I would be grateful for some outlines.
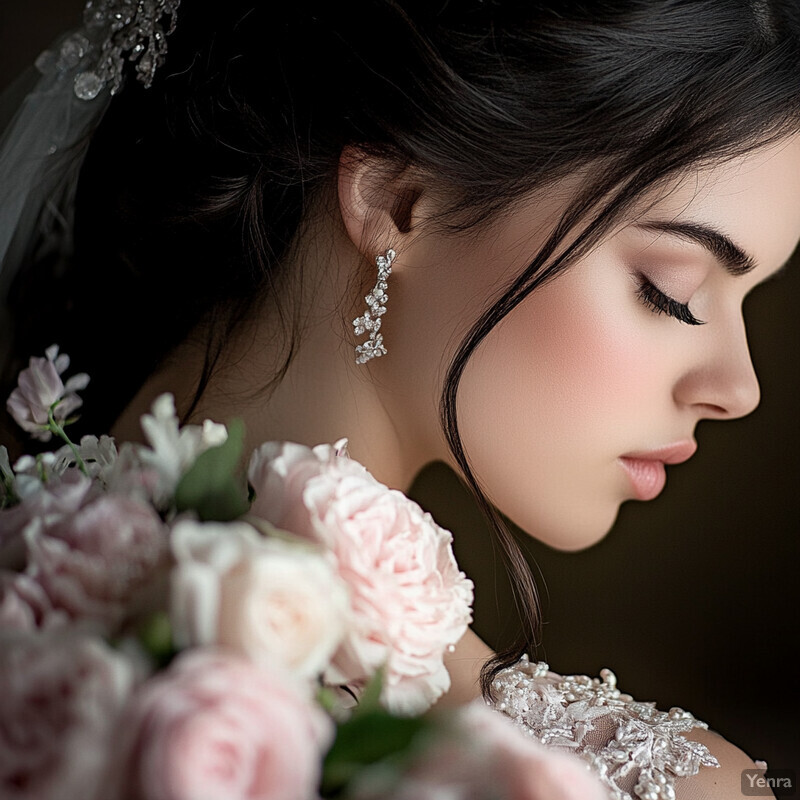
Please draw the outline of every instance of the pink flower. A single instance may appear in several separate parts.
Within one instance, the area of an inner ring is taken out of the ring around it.
[[[48,427],[50,408],[57,403],[53,411],[54,418],[60,422],[65,421],[83,402],[76,392],[86,388],[89,382],[89,376],[84,373],[77,374],[64,383],[60,375],[69,367],[70,359],[66,354],[58,355],[58,345],[53,345],[47,349],[45,358],[31,357],[27,368],[20,373],[17,386],[12,392],[7,402],[7,409],[18,424],[35,438],[44,441],[49,441],[52,435]]]
[[[72,514],[85,504],[92,490],[92,481],[77,469],[68,469],[62,476],[52,475],[45,485],[33,478],[20,503],[9,508],[0,510],[0,568],[23,570],[27,561],[25,545],[22,533],[35,519],[46,524],[51,524],[61,518]]]
[[[447,648],[459,641],[471,620],[472,582],[458,569],[451,547],[452,537],[413,501],[375,480],[364,467],[339,452],[342,444],[309,448],[294,444],[266,443],[254,453],[248,474],[257,494],[251,512],[284,529],[326,545],[337,558],[339,573],[351,589],[351,605],[354,621],[325,678],[328,683],[361,683],[385,665],[384,704],[398,714],[420,714],[450,687],[450,679],[442,659]]]
[[[65,613],[53,610],[50,600],[40,585],[27,575],[13,572],[0,572],[0,631],[9,630],[32,631],[38,628],[45,629],[63,624],[68,620]]]
[[[607,794],[597,778],[591,773],[589,765],[578,757],[564,752],[548,748],[535,741],[500,712],[491,709],[480,700],[463,708],[461,722],[469,738],[487,742],[486,774],[495,785],[502,785],[509,800],[606,800]]]
[[[350,796],[354,800],[439,800],[445,796],[450,800],[483,800],[488,797],[510,800],[606,800],[607,794],[586,763],[577,757],[547,748],[532,739],[499,712],[490,709],[481,701],[476,701],[451,714],[449,725],[443,725],[437,737],[418,750],[399,780],[396,772],[384,769],[366,770],[356,778]]]
[[[46,516],[34,518],[24,532],[29,554],[28,573],[40,583],[55,608],[63,609],[73,617],[97,621],[109,631],[137,609],[137,603],[162,575],[161,568],[166,566],[167,546],[166,527],[152,508],[131,498],[104,494],[90,499],[72,512],[49,520]]]
[[[174,493],[174,486],[167,489],[157,467],[142,457],[147,451],[142,445],[126,442],[121,445],[113,466],[99,479],[104,480],[109,493],[126,495],[158,508],[167,509]]]
[[[0,795],[7,800],[61,800],[68,798],[99,800],[106,798],[104,777],[119,716],[133,685],[134,673],[126,659],[97,640],[56,634],[15,636],[7,634],[0,638],[0,768]]]
[[[304,541],[286,541],[275,536],[264,537],[246,522],[202,523],[191,520],[182,520],[174,526],[170,538],[176,565],[172,571],[170,605],[174,641],[178,647],[209,644],[223,645],[258,663],[277,661],[295,674],[314,679],[325,669],[343,636],[348,618],[349,602],[346,588],[328,558]]]
[[[256,666],[242,658],[197,648],[178,657],[167,671],[145,683],[135,697],[122,728],[128,732],[122,747],[117,775],[124,800],[195,800],[224,798],[228,800],[309,800],[318,784],[322,756],[333,738],[333,725],[329,718],[304,695],[287,673]]]

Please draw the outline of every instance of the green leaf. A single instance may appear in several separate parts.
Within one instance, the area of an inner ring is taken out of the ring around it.
[[[414,739],[432,724],[425,717],[407,718],[396,717],[383,710],[372,710],[364,712],[339,725],[335,741],[324,760],[321,788],[324,797],[333,797],[343,790],[353,777],[367,767],[382,762],[388,767],[395,765],[398,770],[412,750]]]
[[[178,512],[194,510],[203,521],[231,521],[241,516],[249,510],[245,484],[238,473],[244,438],[244,426],[241,420],[235,419],[228,425],[228,438],[221,445],[210,448],[198,456],[194,463],[182,478],[176,489],[175,502]]]
[[[376,671],[359,696],[358,704],[354,710],[354,716],[359,716],[369,712],[381,710],[380,698],[384,680],[385,668],[381,665]]]
[[[335,740],[325,759],[323,766],[321,789],[323,797],[334,798],[346,793],[347,784],[359,773],[368,767],[379,764],[381,768],[391,772],[400,771],[416,749],[421,733],[432,730],[436,724],[436,717],[429,715],[418,717],[398,717],[381,707],[380,700],[385,671],[385,667],[380,667],[364,688],[350,718],[338,725]]]
[[[319,704],[326,712],[331,713],[337,708],[338,704],[336,695],[329,687],[321,687],[317,690],[316,699]]]

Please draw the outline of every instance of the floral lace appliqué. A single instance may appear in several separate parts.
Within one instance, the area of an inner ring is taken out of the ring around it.
[[[562,676],[551,672],[545,662],[531,662],[524,656],[516,665],[500,672],[494,682],[495,708],[505,714],[543,744],[571,751],[586,760],[608,789],[613,800],[675,800],[674,778],[695,775],[701,766],[719,767],[719,763],[705,745],[686,739],[682,734],[694,727],[707,728],[706,724],[681,708],[673,707],[667,712],[659,711],[653,702],[639,702],[617,689],[615,674],[607,669],[602,670],[599,678],[577,675]]]

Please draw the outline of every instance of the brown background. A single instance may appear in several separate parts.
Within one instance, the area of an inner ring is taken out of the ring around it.
[[[773,768],[800,768],[800,683],[797,672],[800,506],[800,441],[797,421],[800,392],[800,263],[783,278],[754,292],[746,307],[753,358],[761,379],[763,399],[760,409],[747,419],[723,424],[703,423],[698,430],[699,452],[687,465],[671,469],[668,490],[652,503],[625,503],[613,532],[601,543],[580,554],[557,553],[521,533],[537,573],[546,619],[543,650],[537,655],[558,671],[597,674],[605,665],[616,671],[622,689],[642,700],[656,700],[662,709],[675,705],[687,708],[755,757],[767,759]],[[502,572],[480,518],[455,476],[437,464],[420,476],[413,493],[455,537],[458,560],[478,585],[475,629],[495,646],[511,634],[515,623]],[[82,3],[75,0],[0,0],[0,86],[4,86],[56,36],[78,19]]]

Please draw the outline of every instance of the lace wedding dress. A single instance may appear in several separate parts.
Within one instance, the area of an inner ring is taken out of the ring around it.
[[[653,702],[638,702],[617,688],[615,674],[609,670],[602,670],[599,678],[577,675],[562,676],[549,670],[545,662],[531,662],[524,656],[517,664],[500,672],[494,682],[495,708],[509,717],[527,733],[545,745],[574,753],[588,762],[614,800],[728,800],[742,796],[739,790],[742,768],[767,768],[764,762],[751,762],[733,745],[709,732],[708,736],[719,740],[719,750],[735,756],[722,765],[706,744],[684,737],[692,728],[707,730],[708,726],[683,709],[675,707],[666,712],[658,710]]]

